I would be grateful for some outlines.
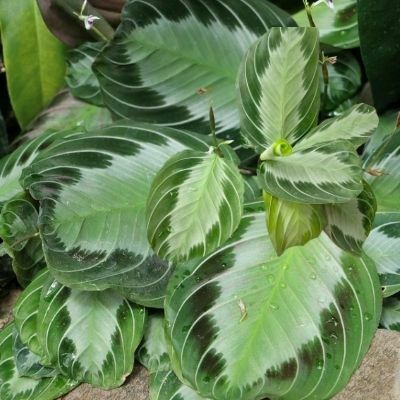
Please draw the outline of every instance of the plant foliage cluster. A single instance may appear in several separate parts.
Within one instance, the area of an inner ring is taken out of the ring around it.
[[[149,371],[150,400],[179,400],[329,399],[343,389],[362,360],[379,325],[400,331],[400,268],[397,253],[400,237],[400,117],[400,81],[393,78],[399,70],[399,31],[392,30],[400,14],[400,7],[389,1],[347,0],[301,2],[254,0],[23,0],[0,2],[0,19],[3,67],[1,98],[0,138],[3,157],[0,161],[0,284],[4,287],[15,276],[24,289],[14,308],[14,321],[0,332],[0,400],[53,400],[84,382],[105,390],[119,387],[133,370],[135,359]],[[383,22],[384,26],[383,39],[377,32]]]

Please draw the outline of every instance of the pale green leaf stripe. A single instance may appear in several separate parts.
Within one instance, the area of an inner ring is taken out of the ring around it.
[[[158,313],[156,314],[150,314],[146,321],[143,340],[141,345],[137,352],[136,357],[139,362],[151,373],[163,370],[164,371],[170,370],[170,361],[168,353],[168,347],[165,336],[164,327],[165,320],[163,314]]]
[[[361,161],[349,141],[336,141],[332,143],[324,143],[302,150],[296,151],[297,146],[291,155],[284,157],[275,156],[262,163],[259,173],[260,183],[265,191],[276,197],[293,202],[314,204],[345,203],[358,195],[363,189]]]
[[[0,396],[1,400],[51,400],[56,399],[67,393],[75,387],[78,383],[60,375],[49,378],[35,379],[24,377],[19,377],[13,354],[13,335],[14,325],[10,324],[0,332]]]
[[[373,192],[368,184],[364,181],[364,189],[358,197],[342,204],[329,204],[324,206],[327,219],[327,226],[325,231],[336,244],[344,250],[356,253],[361,253],[362,246],[371,231],[377,207],[376,200]]]
[[[177,262],[200,256],[204,256],[218,247],[230,237],[240,222],[243,206],[244,183],[236,165],[230,161],[220,157],[216,152],[205,153],[188,150],[178,154],[169,160],[156,176],[152,185],[147,205],[147,227],[148,237],[153,249],[162,258]]]
[[[399,257],[400,235],[400,222],[388,222],[374,228],[365,242],[363,248],[366,254],[375,262],[380,278],[384,296],[387,297],[392,295],[400,291],[400,262]]]
[[[384,300],[381,319],[381,325],[387,329],[391,330],[400,331],[400,300],[395,297],[391,297]]]
[[[202,397],[191,388],[183,384],[174,373],[172,370],[166,371],[161,370],[150,374],[149,383],[149,400],[208,400],[204,397]]]
[[[218,133],[230,135],[238,133],[239,121],[235,89],[236,75],[243,57],[249,46],[253,43],[272,26],[295,25],[289,15],[267,1],[251,0],[184,0],[157,1],[153,0],[129,0],[125,6],[121,23],[114,38],[98,57],[94,65],[94,70],[99,80],[105,104],[115,114],[120,117],[177,127],[194,128],[195,132],[209,133],[208,110],[211,101],[215,110]]]
[[[56,367],[62,374],[80,382],[86,382],[96,387],[107,389],[119,387],[124,381],[126,377],[132,372],[134,360],[134,353],[142,338],[145,319],[145,309],[128,302],[124,297],[110,290],[99,292],[87,292],[70,289],[60,285],[51,277],[43,288],[39,308],[37,323],[39,341],[44,353],[43,362]]]
[[[309,241],[319,236],[326,224],[326,221],[322,205],[300,204],[286,201],[274,197],[264,192],[264,198],[266,213],[267,226],[270,238],[278,255],[281,255],[286,249],[294,246],[303,245]]]
[[[241,132],[245,139],[261,152],[277,140],[284,139],[291,143],[297,140],[316,125],[320,106],[318,30],[312,28],[272,28],[269,33],[263,36],[251,49],[246,56],[239,74],[238,83],[241,105]]]
[[[380,318],[382,297],[377,274],[374,266],[367,257],[357,257],[342,251],[324,234],[302,246],[289,249],[281,257],[277,257],[268,238],[263,213],[246,216],[229,244],[203,259],[178,268],[169,285],[165,307],[168,334],[172,344],[175,363],[174,370],[183,371],[183,376],[202,396],[223,399],[281,398],[290,400],[331,398],[345,386],[370,346]]]
[[[400,132],[397,131],[394,135],[388,137],[380,147],[372,154],[367,159],[364,166],[367,171],[371,169],[382,173],[382,176],[373,176],[369,174],[366,174],[365,178],[371,186],[376,197],[379,211],[389,211],[391,212],[400,211],[400,167]]]
[[[190,132],[125,121],[62,142],[42,154],[31,167],[25,170],[21,182],[41,204],[40,228],[47,264],[54,277],[63,284],[82,290],[114,288],[135,302],[149,306],[162,307],[165,289],[173,266],[154,256],[146,236],[145,207],[151,184],[155,175],[171,156],[186,149],[208,150],[207,138]]]
[[[42,355],[42,350],[37,337],[37,317],[39,306],[40,298],[43,286],[48,279],[49,275],[48,269],[46,268],[37,275],[33,281],[22,293],[19,297],[16,303],[13,311],[14,315],[15,324],[21,340],[34,354]]]
[[[316,128],[306,135],[306,137],[296,146],[296,150],[302,150],[323,143],[339,140],[347,140],[353,143],[356,148],[360,146],[366,142],[374,132],[378,126],[379,120],[376,110],[372,107],[365,104],[359,104],[354,106],[338,117],[326,120]]]
[[[24,192],[19,182],[20,177],[23,170],[26,167],[34,160],[41,150],[49,147],[57,140],[69,135],[72,132],[67,131],[63,132],[57,132],[47,133],[25,144],[9,155],[0,160],[0,208],[6,202]],[[74,132],[75,133],[79,132],[79,128],[77,127]]]

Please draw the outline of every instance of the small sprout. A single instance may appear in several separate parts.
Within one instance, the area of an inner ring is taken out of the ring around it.
[[[243,322],[247,317],[248,315],[246,306],[242,299],[238,299],[237,303],[239,307],[241,314],[241,318],[239,322]]]

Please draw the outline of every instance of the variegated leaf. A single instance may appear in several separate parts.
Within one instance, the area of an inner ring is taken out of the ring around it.
[[[200,137],[188,132],[125,121],[63,142],[42,154],[31,167],[25,170],[22,183],[41,204],[39,223],[47,265],[57,280],[68,286],[83,290],[114,288],[136,302],[146,305],[161,307],[167,282],[173,266],[160,260],[152,253],[146,236],[145,207],[152,180],[161,167],[172,155],[189,148],[208,151],[204,136]]]
[[[381,325],[387,329],[391,330],[400,331],[400,300],[395,297],[391,297],[384,300],[381,319]]]
[[[219,156],[217,149],[208,153],[188,150],[175,155],[167,162],[155,177],[150,192],[147,204],[147,225],[148,239],[157,255],[164,259],[177,262],[208,254],[226,241],[232,234],[240,222],[243,206],[244,184],[236,164]]]
[[[326,225],[326,221],[322,205],[302,204],[289,202],[273,197],[264,191],[264,198],[266,213],[267,226],[270,239],[278,255],[280,255],[287,249],[294,246],[304,245],[309,241],[319,236]]]
[[[294,25],[289,15],[267,1],[253,0],[232,1],[228,0],[170,0],[166,1],[150,0],[129,0],[124,9],[121,23],[114,38],[98,57],[94,65],[94,70],[99,80],[105,104],[115,114],[120,117],[178,127],[193,128],[197,132],[209,133],[208,110],[211,101],[215,110],[218,133],[235,136],[239,129],[239,119],[237,113],[235,86],[236,75],[243,57],[249,46],[254,42],[272,26]]]
[[[20,284],[25,287],[30,283],[39,270],[41,270],[45,265],[41,242],[38,229],[38,213],[29,196],[21,196],[23,197],[14,199],[6,203],[1,210],[0,219],[0,236],[5,244],[7,252],[13,260],[12,265],[15,273]]]
[[[246,203],[250,203],[255,201],[261,198],[262,196],[262,191],[259,184],[258,178],[255,176],[249,176],[243,175],[244,181],[244,200]]]
[[[241,132],[247,142],[261,152],[278,140],[284,139],[291,143],[296,141],[317,124],[320,103],[319,72],[319,54],[318,31],[314,28],[272,28],[269,33],[263,36],[248,52],[238,77],[238,83],[241,105]]]
[[[19,377],[27,377],[35,379],[38,379],[57,376],[58,372],[53,368],[43,366],[40,362],[40,356],[30,351],[30,350],[27,346],[23,344],[19,335],[15,327],[13,335],[13,351],[15,363]]]
[[[60,284],[51,277],[43,287],[37,319],[38,338],[44,354],[42,360],[45,365],[54,365],[63,375],[80,382],[87,382],[94,386],[109,389],[120,386],[128,375],[132,372],[134,360],[134,353],[142,338],[145,319],[145,312],[144,308],[131,304],[122,296],[111,290],[96,292],[86,292],[68,288]]]
[[[329,63],[327,64],[329,80],[327,88],[322,78],[321,81],[321,108],[328,113],[333,113],[346,102],[351,99],[360,91],[362,84],[362,73],[360,64],[355,56],[349,50],[338,53],[337,60],[334,64]]]
[[[160,370],[150,374],[149,383],[149,400],[206,400],[206,398],[201,396],[192,389],[181,382],[172,370]]]
[[[1,400],[30,400],[34,399],[41,400],[51,400],[56,399],[73,389],[78,383],[60,375],[48,378],[36,379],[19,376],[15,363],[13,353],[13,335],[14,325],[12,324],[4,328],[0,333],[0,396]]]
[[[165,310],[169,337],[173,347],[174,371],[180,373],[203,396],[218,399],[235,399],[248,400],[256,398],[305,399],[329,399],[345,386],[367,351],[379,322],[382,302],[380,285],[374,265],[367,258],[354,256],[341,250],[324,234],[302,246],[288,249],[283,256],[277,257],[266,232],[263,213],[245,216],[230,243],[202,260],[194,262],[187,268],[178,268],[168,288]]]
[[[357,198],[343,204],[335,204],[325,205],[325,211],[327,219],[327,226],[325,230],[328,235],[338,246],[347,251],[357,253],[361,252],[363,244],[371,231],[377,207],[376,200],[373,192],[368,184],[364,181],[364,189]]]
[[[42,290],[45,283],[49,278],[49,273],[47,267],[37,275],[33,281],[22,293],[19,297],[14,307],[14,319],[17,330],[22,343],[28,347],[30,351],[38,355],[42,355],[43,352],[37,337],[37,317]]]
[[[376,197],[379,211],[400,211],[400,167],[400,131],[388,137],[384,142],[366,161],[364,167],[366,171],[369,171],[365,178],[370,185]]]
[[[259,172],[260,183],[265,191],[276,197],[292,202],[314,204],[345,203],[358,196],[363,189],[361,162],[353,146],[349,141],[339,140],[333,142],[320,143],[307,148],[303,145],[301,150],[296,146],[291,154],[284,156],[272,154],[261,164]]]
[[[170,362],[168,352],[168,344],[167,346],[164,330],[164,324],[165,322],[163,314],[158,313],[156,314],[150,314],[147,319],[146,322],[143,341],[136,355],[138,361],[151,373],[163,370],[164,371],[170,370]]]
[[[59,139],[69,134],[69,132],[51,132],[43,135],[17,148],[17,150],[0,160],[0,208],[8,201],[23,193],[23,189],[20,184],[19,181],[23,169],[27,166],[34,160],[41,150],[47,148],[58,139]],[[75,130],[78,131],[79,127]]]
[[[400,291],[400,262],[399,257],[400,235],[400,221],[398,222],[387,222],[374,228],[365,242],[363,248],[366,254],[375,262],[380,278],[384,297],[390,296]]]
[[[101,106],[103,102],[98,80],[97,79],[91,67],[96,57],[105,45],[104,42],[87,42],[77,48],[68,51],[66,80],[71,92],[74,96],[94,105]]]
[[[359,104],[354,106],[344,113],[337,117],[325,121],[316,128],[307,134],[303,140],[296,146],[296,150],[304,150],[310,147],[329,142],[334,142],[340,140],[344,140],[349,141],[357,148],[367,141],[377,128],[379,121],[376,111],[373,107],[365,104]]]

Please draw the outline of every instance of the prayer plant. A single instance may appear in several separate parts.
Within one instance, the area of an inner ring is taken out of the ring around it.
[[[396,254],[400,239],[400,144],[395,106],[386,114],[358,100],[363,78],[361,60],[350,49],[361,45],[357,32],[347,32],[348,20],[343,21],[343,12],[358,12],[354,2],[318,2],[293,16],[266,0],[152,0],[102,1],[40,1],[26,0],[38,18],[41,9],[46,25],[69,45],[86,42],[66,52],[62,43],[52,41],[68,87],[38,116],[25,108],[30,102],[35,106],[36,89],[29,88],[23,101],[16,80],[27,81],[14,70],[16,46],[9,26],[3,22],[14,7],[0,5],[0,18],[8,92],[23,130],[0,162],[0,231],[2,253],[0,282],[10,280],[10,262],[20,285],[25,288],[14,307],[14,320],[0,332],[0,400],[53,400],[84,382],[105,390],[120,387],[139,361],[149,372],[149,400],[180,400],[329,399],[344,388],[367,352],[379,324],[385,296],[382,326],[400,330],[400,301],[394,295],[400,291],[399,265]],[[50,75],[38,83],[53,94],[63,87]],[[35,39],[45,48],[50,34],[42,22]],[[319,19],[336,19],[344,34],[334,36],[333,23],[318,27]],[[56,25],[65,12],[75,25]],[[43,71],[41,58],[33,67]]]

